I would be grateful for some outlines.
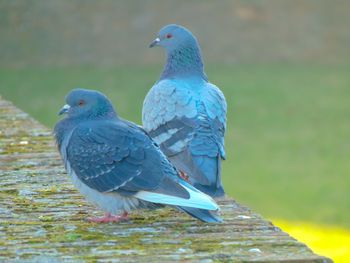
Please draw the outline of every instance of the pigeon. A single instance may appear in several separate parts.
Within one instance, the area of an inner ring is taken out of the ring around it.
[[[151,43],[150,47],[160,46],[165,49],[167,57],[165,65],[159,79],[150,90],[143,101],[142,118],[143,127],[160,147],[165,154],[181,173],[181,175],[199,190],[215,198],[224,196],[224,191],[221,181],[221,159],[225,160],[224,135],[226,127],[226,117],[227,105],[223,94],[218,87],[210,83],[204,71],[200,48],[196,38],[189,30],[179,25],[172,24],[164,27],[160,30],[156,39]]]
[[[132,210],[142,208],[155,208],[167,205],[173,206],[186,213],[204,222],[221,222],[221,218],[215,213],[220,209],[215,201],[209,196],[201,192],[178,176],[178,172],[162,152],[159,147],[143,129],[135,124],[119,117],[107,97],[98,91],[82,89],[74,89],[65,97],[66,103],[59,112],[59,116],[66,113],[66,117],[57,122],[54,129],[54,134],[58,148],[68,174],[71,178],[74,185],[87,200],[105,212],[103,217],[88,218],[89,221],[98,223],[115,222],[128,220],[128,213]]]

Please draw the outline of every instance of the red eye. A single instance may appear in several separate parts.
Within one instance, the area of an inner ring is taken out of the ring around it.
[[[166,33],[166,37],[167,39],[172,38],[172,36],[169,32],[167,35]]]
[[[83,100],[79,100],[78,103],[79,106],[81,106],[85,104],[85,101]]]

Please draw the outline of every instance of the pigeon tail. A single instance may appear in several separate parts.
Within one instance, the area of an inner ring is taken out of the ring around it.
[[[223,221],[220,217],[216,215],[212,212],[207,210],[195,208],[179,206],[177,208],[182,211],[203,222],[210,223],[220,223]]]
[[[208,195],[212,197],[221,197],[225,195],[224,190],[222,186],[221,179],[221,160],[219,156],[214,158],[205,156],[194,156],[192,157],[194,165],[191,176],[190,177],[195,188]]]
[[[191,185],[185,181],[179,180],[178,182],[189,194],[189,198],[179,197],[175,196],[171,194],[159,193],[147,191],[141,191],[137,192],[134,196],[135,197],[142,200],[154,203],[165,204],[170,205],[190,207],[198,209],[210,210],[215,211],[219,209],[219,207],[213,199],[209,196],[199,191]]]
[[[204,185],[196,183],[194,183],[193,186],[202,192],[212,197],[217,198],[223,197],[225,194],[223,187],[220,185],[218,188],[216,184],[210,185]]]

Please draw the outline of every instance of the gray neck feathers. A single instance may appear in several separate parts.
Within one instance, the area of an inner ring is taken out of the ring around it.
[[[208,80],[204,72],[204,68],[203,63],[198,45],[196,43],[189,45],[180,47],[176,49],[167,52],[167,56],[166,63],[160,77],[160,80],[167,78],[186,76],[188,75],[195,76],[197,75],[205,80]]]

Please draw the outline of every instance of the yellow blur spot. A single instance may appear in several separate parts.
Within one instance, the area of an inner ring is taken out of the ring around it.
[[[314,253],[331,258],[335,263],[341,263],[350,262],[350,230],[342,228],[331,226],[327,226],[308,223],[302,222],[291,222],[283,220],[273,219],[272,218],[272,222],[293,237],[302,242],[306,244],[312,249]]]

